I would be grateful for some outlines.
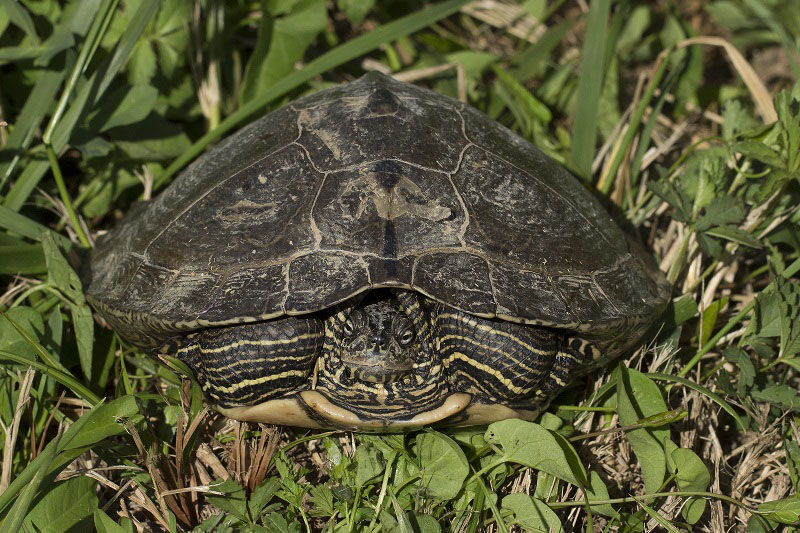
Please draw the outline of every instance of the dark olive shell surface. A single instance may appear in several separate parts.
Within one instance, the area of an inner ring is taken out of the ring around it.
[[[162,194],[131,212],[96,248],[87,272],[88,297],[109,323],[131,341],[149,348],[178,332],[320,311],[373,287],[405,287],[472,314],[580,331],[618,348],[643,331],[667,301],[670,287],[643,251],[621,231],[597,200],[569,173],[517,135],[467,105],[439,94],[371,72],[358,80],[312,94],[263,117],[223,141],[183,172]]]

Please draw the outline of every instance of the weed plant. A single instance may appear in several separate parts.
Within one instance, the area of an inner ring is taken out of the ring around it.
[[[0,347],[0,530],[5,531],[361,531],[796,531],[800,523],[800,284],[800,84],[800,4],[794,0],[715,0],[707,2],[449,0],[445,2],[353,0],[6,0],[0,3]],[[535,423],[510,420],[483,427],[382,435],[311,431],[228,421],[205,407],[198,386],[174,366],[127,345],[92,315],[75,268],[95,241],[138,201],[150,198],[217,139],[292,98],[355,78],[374,68],[466,101],[529,140],[573,172],[606,203],[615,218],[651,252],[674,286],[672,301],[636,351],[573,385]]]

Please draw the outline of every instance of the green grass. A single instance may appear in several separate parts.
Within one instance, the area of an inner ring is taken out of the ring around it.
[[[722,0],[657,8],[656,3],[610,0],[496,3],[439,2],[338,0],[206,1],[170,0],[8,1],[0,3],[0,112],[7,125],[0,130],[0,300],[0,531],[136,530],[273,531],[642,531],[715,531],[746,526],[750,532],[800,528],[800,286],[797,281],[800,268],[800,4],[792,0]],[[637,350],[565,391],[535,423],[507,421],[483,427],[382,435],[319,432],[227,421],[205,408],[200,391],[173,362],[153,359],[121,341],[93,317],[74,270],[89,246],[138,200],[156,193],[212,142],[257,116],[311,90],[354,79],[370,67],[405,73],[456,63],[417,82],[452,97],[464,91],[469,103],[522,135],[575,173],[606,202],[617,221],[640,238],[674,285],[673,300]]]

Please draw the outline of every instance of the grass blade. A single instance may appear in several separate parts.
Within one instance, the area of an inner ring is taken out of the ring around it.
[[[2,523],[4,531],[23,531],[22,525],[27,515],[33,499],[56,456],[60,437],[57,437],[45,450],[39,458],[41,461],[35,461],[25,470],[32,470],[31,480],[22,489],[5,519]]]
[[[0,228],[4,228],[11,232],[36,241],[40,241],[44,232],[51,232],[56,238],[59,243],[69,250],[73,245],[68,239],[61,235],[21,214],[7,207],[0,205]]]
[[[41,123],[51,106],[57,92],[65,76],[65,70],[43,70],[15,122],[14,126],[2,151],[8,153],[10,157],[8,161],[0,162],[0,192],[8,179],[12,175],[24,152],[29,146],[34,136],[36,129]]]
[[[577,99],[573,132],[572,159],[581,177],[588,182],[591,177],[591,167],[594,156],[597,133],[597,121],[598,105],[604,77],[605,55],[610,4],[610,0],[592,0],[588,16],[586,38],[582,50],[580,73],[577,91]]]
[[[135,45],[160,3],[158,0],[147,0],[142,2],[121,38],[110,55],[92,75],[86,83],[79,89],[62,118],[53,128],[51,143],[54,151],[59,154],[67,144],[74,128],[86,109],[98,102],[117,74],[125,65]],[[50,166],[48,160],[44,157],[40,160],[32,161],[25,169],[4,200],[3,205],[15,211],[19,210],[35,188]],[[93,44],[87,42],[85,46]]]
[[[183,155],[177,159],[160,175],[154,181],[154,190],[160,188],[179,170],[198,155],[213,141],[221,137],[271,102],[322,73],[361,56],[383,44],[400,38],[432,24],[455,12],[470,0],[450,0],[404,17],[380,27],[331,50],[310,62],[303,68],[281,79],[220,123],[218,127],[203,136]]]

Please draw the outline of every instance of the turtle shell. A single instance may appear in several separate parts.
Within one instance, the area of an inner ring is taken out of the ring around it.
[[[614,351],[634,341],[666,303],[670,287],[639,246],[627,238],[596,199],[573,176],[526,141],[473,108],[439,94],[372,72],[356,81],[320,91],[264,116],[225,140],[183,172],[161,195],[134,210],[97,246],[89,267],[87,296],[109,323],[131,342],[152,349],[177,332],[321,311],[373,287],[404,287],[471,314],[580,331]]]

